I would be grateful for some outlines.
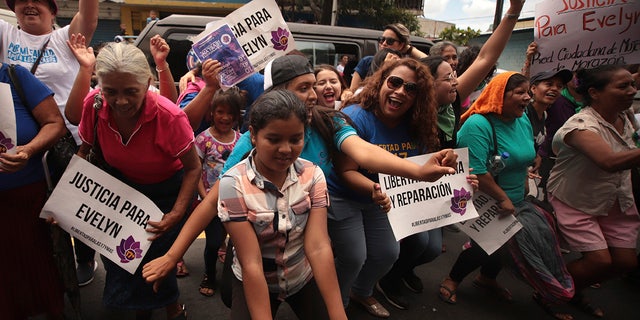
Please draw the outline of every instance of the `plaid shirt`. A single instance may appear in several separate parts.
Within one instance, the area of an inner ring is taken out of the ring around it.
[[[304,232],[311,208],[326,208],[329,202],[326,183],[322,170],[311,162],[299,158],[289,168],[288,177],[280,190],[273,184],[257,172],[253,158],[254,151],[249,157],[236,165],[223,175],[220,182],[220,190],[218,206],[218,213],[222,222],[235,222],[248,221],[252,223],[258,239],[263,260],[263,267],[266,280],[270,292],[279,294],[278,299],[283,300],[299,291],[312,277],[312,270],[304,251]],[[235,255],[232,269],[236,277],[242,281],[242,269]]]

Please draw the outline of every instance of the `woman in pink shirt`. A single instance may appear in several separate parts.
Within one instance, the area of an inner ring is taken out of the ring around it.
[[[201,168],[194,146],[193,132],[186,116],[174,103],[158,94],[147,90],[153,78],[144,53],[136,47],[122,43],[110,43],[99,52],[96,61],[96,72],[100,88],[90,92],[84,100],[82,118],[78,129],[83,142],[79,151],[79,156],[86,157],[92,147],[100,150],[108,167],[107,172],[150,198],[165,214],[161,221],[149,221],[147,231],[156,234],[150,239],[154,241],[140,265],[164,254],[173,242],[179,231],[183,218],[193,199]],[[150,319],[152,309],[166,307],[167,319],[185,319],[184,307],[177,303],[179,293],[174,273],[156,288],[142,279],[140,267],[133,275],[103,257],[103,262],[107,272],[103,297],[103,303],[109,308],[135,310],[139,319]]]

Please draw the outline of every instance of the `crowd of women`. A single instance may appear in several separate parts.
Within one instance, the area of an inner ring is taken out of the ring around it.
[[[166,60],[170,47],[158,36],[150,42],[160,89],[153,87],[154,74],[141,50],[125,43],[109,43],[96,54],[86,44],[96,28],[78,28],[96,14],[97,1],[84,0],[71,27],[52,32],[50,19],[57,11],[56,1],[43,1],[7,1],[24,27],[0,39],[0,81],[11,86],[18,136],[15,153],[0,152],[0,201],[6,204],[5,216],[15,229],[3,234],[3,244],[16,243],[12,238],[24,239],[16,245],[5,245],[24,277],[0,273],[0,305],[16,320],[44,313],[54,320],[63,318],[62,286],[52,254],[47,225],[37,217],[46,197],[43,168],[38,158],[64,134],[64,118],[80,140],[78,156],[100,155],[106,172],[146,195],[165,213],[160,221],[149,221],[152,245],[134,275],[103,258],[106,276],[102,303],[108,308],[134,311],[137,319],[150,319],[153,309],[164,308],[168,319],[187,319],[186,307],[180,303],[175,270],[189,246],[202,231],[206,231],[205,272],[199,291],[203,296],[227,295],[232,319],[273,319],[281,303],[286,301],[300,319],[346,319],[348,305],[353,302],[375,317],[388,318],[392,313],[373,296],[376,289],[394,308],[410,309],[408,293],[426,290],[414,269],[435,259],[445,249],[440,228],[396,240],[386,214],[391,208],[390,198],[380,190],[377,172],[431,182],[453,173],[458,158],[452,148],[468,148],[471,173],[466,177],[470,188],[483,191],[498,202],[500,215],[515,215],[525,228],[490,256],[474,240],[467,244],[436,292],[444,303],[456,304],[458,284],[477,267],[481,271],[472,284],[501,299],[511,301],[511,292],[496,280],[505,260],[533,290],[533,299],[555,319],[572,319],[571,314],[555,312],[554,306],[566,302],[598,318],[605,312],[583,294],[586,287],[637,269],[636,244],[640,222],[633,195],[631,173],[640,163],[637,132],[640,127],[629,109],[635,95],[637,76],[623,66],[605,66],[590,70],[549,70],[529,76],[507,71],[489,79],[517,21],[524,1],[512,0],[504,19],[482,47],[463,53],[463,66],[458,65],[457,47],[445,42],[433,47],[429,56],[410,46],[408,29],[399,23],[385,26],[378,55],[362,59],[349,86],[333,65],[311,66],[304,54],[296,51],[270,61],[263,74],[257,74],[225,91],[218,83],[219,61],[206,60],[182,78],[186,89],[177,94]],[[70,86],[51,90],[44,84],[50,65],[34,75],[6,57],[7,43],[39,39],[54,32],[58,55],[73,57]],[[535,204],[527,200],[529,179],[539,180],[545,196]],[[229,236],[224,275],[216,275],[217,254]],[[560,251],[560,242],[582,256],[565,264]],[[434,154],[421,166],[403,158],[429,153]],[[379,146],[388,143],[403,147],[390,153]],[[40,12],[44,18],[36,22],[24,12]],[[56,109],[57,89],[67,100]],[[19,88],[26,88],[30,94],[22,100]],[[502,163],[496,171],[496,154]],[[581,102],[579,113],[572,105]]]

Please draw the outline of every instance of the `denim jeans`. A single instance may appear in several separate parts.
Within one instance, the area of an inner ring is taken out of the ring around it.
[[[376,204],[358,202],[335,196],[330,196],[331,204],[329,210],[328,229],[332,244],[335,259],[339,285],[344,306],[348,306],[350,291],[359,296],[372,296],[373,288],[379,279],[388,272],[398,257],[400,249],[399,245],[394,236],[386,214]]]
[[[385,276],[385,283],[399,283],[404,276],[406,274],[418,266],[432,261],[442,253],[442,234],[441,227],[431,230],[414,234],[405,238],[400,241],[400,253],[398,258],[389,272]]]

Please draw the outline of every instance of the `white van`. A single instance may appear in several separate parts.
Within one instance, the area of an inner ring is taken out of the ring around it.
[[[0,19],[1,19],[15,26],[17,26],[17,20],[15,16],[15,13],[9,10],[3,9],[0,8]]]

